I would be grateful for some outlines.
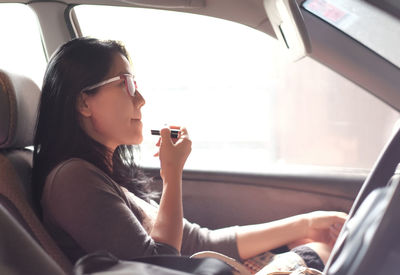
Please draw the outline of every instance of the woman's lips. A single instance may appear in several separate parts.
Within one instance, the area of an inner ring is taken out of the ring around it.
[[[142,118],[141,113],[137,112],[135,115],[137,116],[132,117],[132,120],[141,120]]]

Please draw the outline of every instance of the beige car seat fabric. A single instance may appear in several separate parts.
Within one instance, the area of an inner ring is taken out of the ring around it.
[[[68,273],[72,270],[72,265],[47,232],[37,217],[30,202],[31,194],[29,189],[32,164],[32,152],[23,148],[33,144],[33,136],[36,119],[36,111],[40,96],[40,91],[36,84],[30,79],[0,70],[0,192],[1,198],[0,202],[10,205],[14,213],[11,213],[15,218],[25,224],[21,224],[53,259]]]

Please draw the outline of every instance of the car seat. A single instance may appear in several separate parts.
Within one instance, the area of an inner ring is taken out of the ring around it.
[[[72,265],[47,232],[37,217],[33,207],[31,189],[32,150],[26,148],[33,145],[33,138],[36,119],[36,114],[40,96],[40,90],[33,81],[26,77],[5,71],[0,69],[0,203],[4,208],[29,234],[43,249],[62,269],[68,273],[72,270]],[[16,245],[9,255],[18,255],[18,250],[22,250],[27,248]],[[19,263],[24,266],[25,259],[21,258]],[[1,235],[4,228],[0,228]]]
[[[66,275],[66,274],[61,268],[38,244],[17,221],[4,206],[0,204],[0,267],[0,274],[7,275],[37,274]]]

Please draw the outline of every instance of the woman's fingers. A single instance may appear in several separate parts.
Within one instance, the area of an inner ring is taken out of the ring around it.
[[[162,145],[163,147],[172,145],[174,143],[173,140],[170,135],[170,129],[165,127],[160,130],[160,138],[159,138],[157,143],[156,144],[157,147],[159,147],[158,151],[152,156],[157,157],[160,155],[160,149]]]
[[[334,232],[330,231],[329,230],[329,235],[332,242],[335,242],[338,236],[338,234]]]
[[[161,140],[160,145],[165,142],[168,144],[172,144],[172,140],[170,134],[171,136],[171,132],[169,128],[168,128],[165,127],[160,130],[161,139],[160,137]]]
[[[157,148],[161,146],[162,139],[164,139],[164,141],[169,143],[168,141],[170,140],[172,144],[176,144],[179,140],[184,139],[189,139],[189,137],[187,129],[184,127],[176,126],[172,125],[174,126],[165,127],[160,130],[160,136],[161,136],[158,140],[156,144]],[[170,135],[170,129],[179,130],[178,137],[176,138],[172,138]],[[158,157],[159,155],[159,149],[157,152],[153,154],[153,156]]]
[[[169,175],[171,176],[180,174],[182,171],[187,158],[191,151],[191,140],[189,139],[187,130],[185,127],[171,126],[168,128],[162,128],[160,132],[161,137],[157,144],[159,148],[158,152],[154,156],[159,156],[162,171],[161,176],[163,177]],[[171,138],[171,129],[179,129],[179,133],[178,138]]]
[[[159,147],[161,143],[161,138],[159,138],[156,144],[157,147]]]
[[[189,138],[188,132],[186,128],[184,127],[180,127],[180,132],[178,133],[180,133],[179,137],[185,138]]]
[[[315,211],[317,212],[312,212],[308,214],[309,221],[310,227],[317,229],[318,228],[329,228],[331,225],[338,224],[338,227],[340,227],[344,224],[347,219],[347,214],[343,212],[329,211]]]
[[[161,137],[160,137],[157,142],[156,145],[158,147],[157,152],[156,151],[153,155],[154,157],[158,157],[159,155],[159,148],[161,144]]]
[[[343,226],[343,223],[336,223],[331,226],[331,230],[335,231],[336,232],[340,232]]]
[[[343,212],[333,212],[334,216],[333,217],[333,222],[338,225],[341,229],[341,227],[346,221],[348,216],[349,215]]]
[[[329,233],[331,238],[335,240],[336,240],[340,233],[343,226],[343,224],[337,223],[332,225],[331,225],[329,229]]]
[[[169,126],[170,129],[179,130],[178,137],[172,139],[175,144],[178,140],[179,140],[183,138],[183,139],[187,138],[188,139],[189,137],[188,132],[186,128],[187,127],[175,126]]]
[[[334,224],[336,225],[332,225],[329,229],[330,244],[333,246],[337,239],[340,233],[342,226],[338,227],[339,226],[335,226],[338,224]]]
[[[307,214],[309,221],[309,237],[316,241],[321,241],[327,243],[335,242],[346,220],[348,215],[342,212],[328,211],[318,211]]]

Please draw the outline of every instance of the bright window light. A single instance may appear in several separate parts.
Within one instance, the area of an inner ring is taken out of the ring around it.
[[[115,39],[123,41],[131,54],[139,88],[147,102],[143,109],[143,119],[145,127],[145,140],[142,146],[142,165],[148,167],[159,167],[158,159],[152,156],[157,149],[155,145],[157,138],[150,135],[150,128],[159,127],[164,123],[186,126],[193,141],[193,149],[186,165],[186,169],[264,173],[273,170],[308,166],[342,170],[370,169],[391,132],[398,113],[349,81],[308,57],[296,63],[287,63],[285,53],[276,40],[263,33],[243,25],[220,19],[192,14],[150,9],[82,5],[75,8],[83,34],[104,39]]]
[[[39,30],[37,18],[33,11],[27,6],[23,4],[0,4],[0,35],[1,39],[0,52],[0,68],[12,72],[30,77],[40,88],[41,86],[46,65],[46,61]]]

